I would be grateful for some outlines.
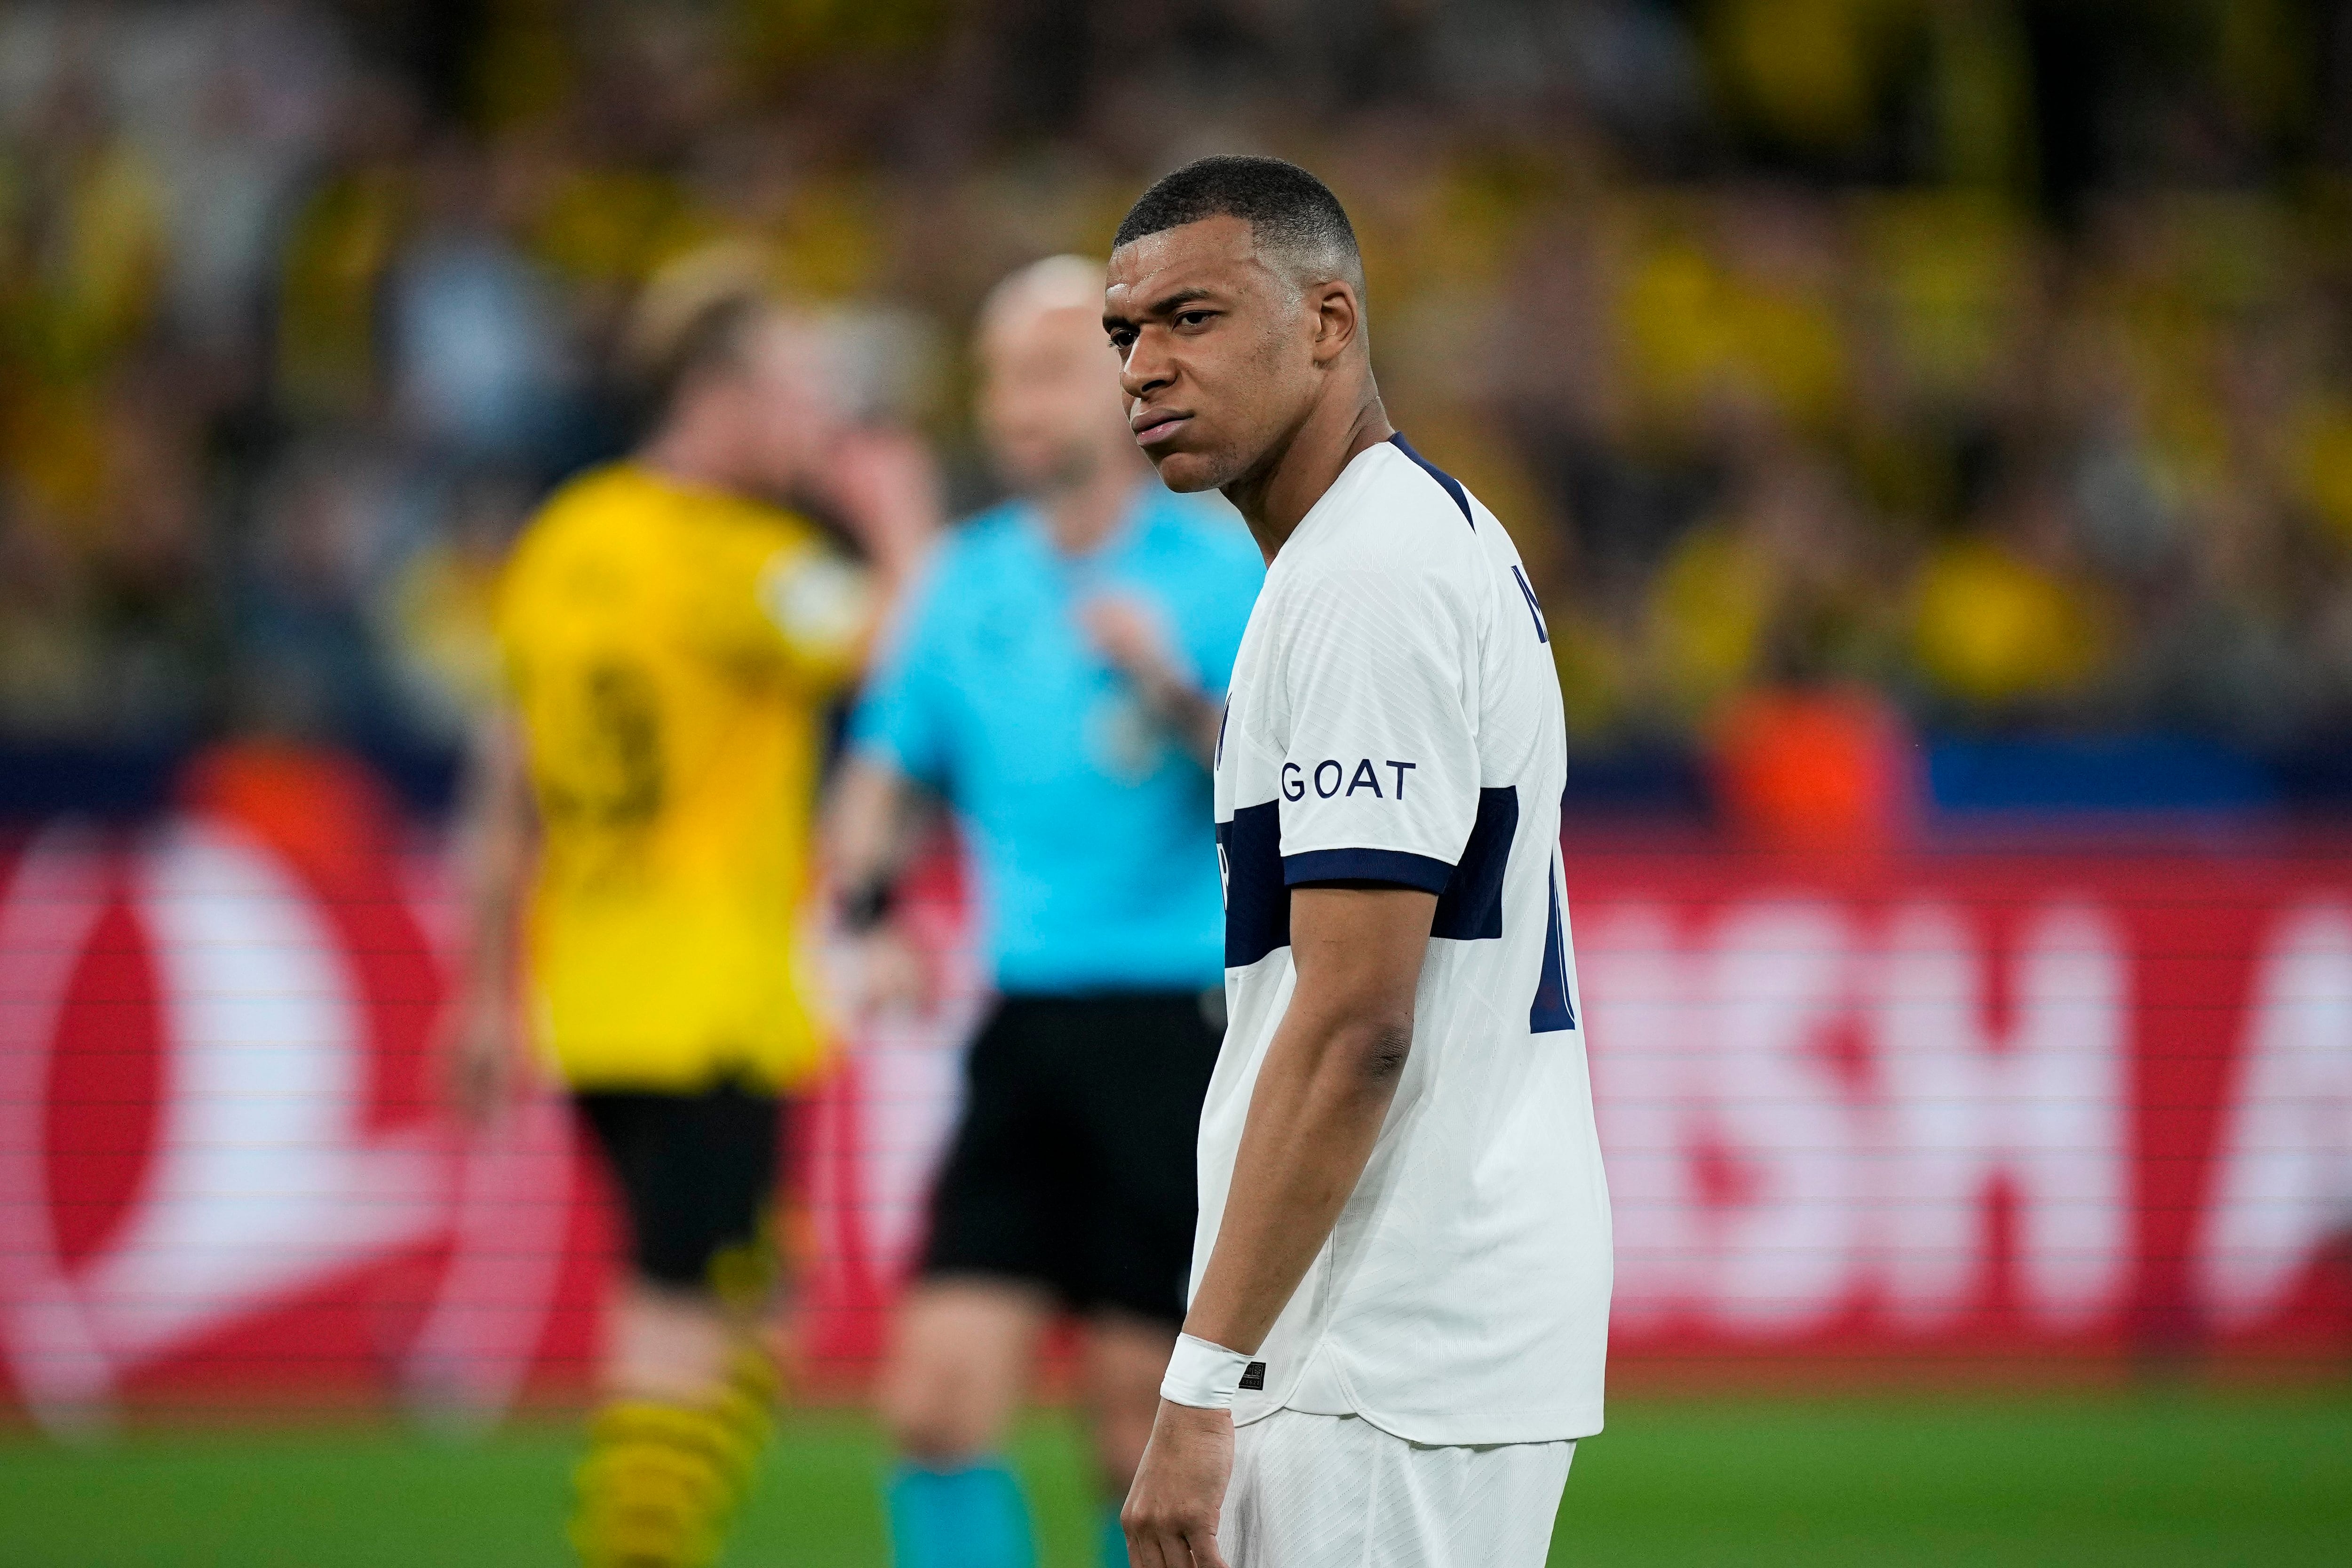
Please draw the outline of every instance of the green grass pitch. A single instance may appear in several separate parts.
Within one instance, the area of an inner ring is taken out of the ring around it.
[[[2063,1568],[2352,1564],[2352,1394],[2340,1386],[2303,1394],[2155,1394],[1712,1402],[1619,1401],[1608,1434],[1583,1446],[1572,1473],[1551,1563],[1644,1568],[1705,1564],[1784,1565],[2044,1564]],[[57,1449],[19,1432],[0,1436],[0,1564],[27,1568],[561,1568],[560,1522],[575,1434],[562,1425],[529,1424],[477,1445],[441,1445],[381,1426],[160,1427],[94,1451]],[[732,1568],[878,1568],[885,1561],[876,1478],[883,1451],[871,1424],[854,1413],[817,1410],[791,1416],[726,1563]],[[1039,1512],[1045,1568],[1089,1568],[1090,1513],[1076,1432],[1067,1417],[1045,1412],[1026,1423],[1015,1450]]]

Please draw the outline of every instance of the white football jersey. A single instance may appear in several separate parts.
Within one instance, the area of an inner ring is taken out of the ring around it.
[[[1227,1033],[1202,1115],[1195,1293],[1217,1236],[1255,1078],[1292,996],[1289,888],[1351,879],[1416,887],[1439,895],[1418,986],[1412,1047],[1368,1167],[1324,1247],[1246,1374],[1234,1416],[1244,1424],[1281,1409],[1360,1416],[1396,1436],[1424,1444],[1476,1445],[1576,1438],[1600,1430],[1611,1267],[1611,1220],[1591,1107],[1559,850],[1566,735],[1548,630],[1513,543],[1494,515],[1398,437],[1359,454],[1303,520],[1273,563],[1241,644],[1215,767],[1217,829],[1226,894]]]

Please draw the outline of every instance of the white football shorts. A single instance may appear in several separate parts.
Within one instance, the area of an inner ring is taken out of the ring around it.
[[[1391,1435],[1362,1419],[1283,1410],[1237,1429],[1234,1473],[1221,1518],[1219,1544],[1231,1568],[1542,1568],[1574,1450],[1574,1440],[1474,1447],[1419,1445]]]

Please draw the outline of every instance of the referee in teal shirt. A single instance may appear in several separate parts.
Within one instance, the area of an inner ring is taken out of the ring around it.
[[[1223,1032],[1223,913],[1209,777],[1230,670],[1264,572],[1255,542],[1226,509],[1162,490],[1132,441],[1101,322],[1102,266],[1059,256],[1006,279],[983,308],[979,332],[982,423],[997,465],[1022,499],[970,520],[938,551],[850,724],[850,753],[828,821],[843,921],[861,940],[868,1005],[910,987],[915,962],[890,923],[890,879],[910,846],[909,805],[928,794],[953,808],[972,852],[980,937],[1000,999],[970,1050],[964,1110],[935,1185],[919,1276],[901,1306],[879,1403],[902,1457],[888,1494],[896,1568],[1025,1568],[1034,1556],[1025,1503],[998,1452],[1049,1320],[1068,1311],[1084,1324],[1083,1383],[1105,1500],[1101,1549],[1106,1565],[1128,1562],[1116,1515],[1156,1415],[1159,1384],[1182,1316],[1194,1221],[1197,1116]]]

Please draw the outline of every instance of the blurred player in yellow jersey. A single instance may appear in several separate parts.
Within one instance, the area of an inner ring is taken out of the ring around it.
[[[611,1315],[601,1407],[579,1475],[572,1541],[590,1565],[666,1568],[711,1560],[767,1433],[776,1384],[764,1335],[774,1251],[767,1223],[779,1155],[780,1099],[817,1065],[824,1049],[806,1006],[800,935],[826,706],[855,673],[879,608],[927,536],[931,517],[919,448],[847,426],[819,330],[772,304],[738,269],[712,263],[656,281],[630,340],[654,414],[651,436],[630,458],[576,478],[549,500],[514,549],[497,605],[510,701],[486,729],[463,837],[473,933],[450,1030],[462,1098],[478,1115],[497,1106],[525,1035],[571,1092],[626,1209],[632,1267]],[[819,495],[857,536],[867,563],[856,564],[786,502]]]

